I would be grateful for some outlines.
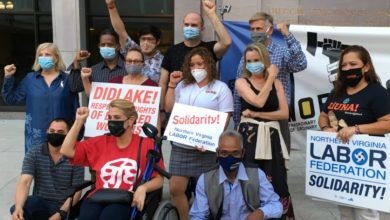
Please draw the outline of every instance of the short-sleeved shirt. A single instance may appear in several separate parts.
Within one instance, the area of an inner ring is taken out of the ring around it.
[[[22,174],[32,175],[34,179],[34,184],[33,195],[40,196],[48,202],[57,206],[61,206],[66,201],[68,194],[69,187],[82,183],[84,180],[84,167],[76,166],[71,166],[67,158],[63,155],[55,164],[49,152],[47,143],[34,146],[27,153],[23,161]]]
[[[156,53],[153,57],[149,58],[145,57],[145,66],[142,70],[142,74],[147,77],[151,79],[155,82],[158,83],[160,78],[161,70],[161,64],[164,57],[158,49]],[[135,42],[128,36],[125,44],[124,49],[121,50],[121,53],[125,58],[127,50],[132,47],[139,47],[139,45]]]
[[[364,88],[360,91],[352,95],[344,94],[339,97],[334,97],[333,91],[329,96],[326,103],[323,107],[323,111],[327,114],[330,110],[334,112],[338,120],[342,119],[346,122],[348,126],[353,126],[356,124],[366,124],[376,122],[378,118],[380,118],[390,113],[390,96],[386,90],[379,84],[375,83],[371,83]]]
[[[182,71],[182,66],[184,62],[184,59],[187,53],[193,49],[199,47],[206,47],[212,54],[215,61],[219,60],[218,59],[214,51],[214,47],[217,42],[218,41],[214,41],[206,42],[201,41],[200,44],[194,47],[188,47],[182,42],[178,44],[171,46],[167,51],[162,62],[161,67],[168,71],[170,73],[174,71]]]
[[[119,188],[127,190],[132,190],[134,185],[139,182],[142,178],[136,178],[137,170],[138,166],[139,166],[139,177],[142,177],[145,171],[147,160],[146,156],[148,151],[154,148],[154,143],[152,139],[148,138],[143,138],[139,165],[137,164],[140,136],[133,133],[130,144],[126,147],[121,149],[116,145],[116,136],[105,135],[94,137],[76,144],[75,149],[74,158],[69,160],[71,164],[83,166],[89,166],[96,171],[96,188],[90,195],[94,193],[97,190],[103,188]],[[162,159],[157,163],[161,168],[165,169]],[[157,175],[157,171],[153,171],[151,178]]]
[[[108,83],[114,83],[123,84],[123,80],[124,76],[117,76],[119,77],[115,77],[109,80]],[[141,85],[144,86],[158,86],[158,84],[154,81],[149,78],[148,79],[144,81]]]
[[[195,83],[185,86],[182,80],[178,85],[175,90],[175,102],[183,104],[205,108],[223,112],[233,112],[233,99],[232,94],[230,90],[226,84],[218,80],[216,80],[211,83],[201,88]]]

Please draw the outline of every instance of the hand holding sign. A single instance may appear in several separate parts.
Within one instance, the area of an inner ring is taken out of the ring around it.
[[[83,67],[81,71],[81,77],[84,78],[89,78],[92,74],[92,69],[90,68]]]
[[[355,133],[356,135],[355,131],[355,127],[353,126],[349,127],[345,127],[340,130],[337,134],[336,138],[341,138],[342,143],[344,143],[345,144]]]
[[[16,72],[16,68],[14,64],[11,64],[4,67],[5,78],[9,78],[10,77]]]

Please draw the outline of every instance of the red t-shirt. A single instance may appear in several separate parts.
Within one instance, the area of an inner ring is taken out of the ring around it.
[[[72,165],[89,166],[96,171],[96,188],[90,195],[94,193],[97,189],[106,188],[119,188],[127,190],[133,190],[133,186],[136,179],[137,179],[137,183],[141,180],[145,170],[147,162],[146,156],[148,151],[154,148],[154,141],[149,138],[143,138],[140,159],[139,178],[135,178],[137,170],[137,161],[140,137],[139,135],[133,134],[131,142],[126,148],[120,149],[117,145],[115,136],[104,135],[95,137],[76,143],[75,149],[74,158],[69,160]],[[161,168],[165,169],[162,159],[157,163]],[[158,174],[157,171],[153,171],[152,178]]]
[[[114,77],[109,80],[108,83],[114,83],[123,84],[123,80],[124,76],[116,76],[118,77]],[[146,79],[148,80],[146,80],[140,85],[145,86],[158,86],[158,84],[149,78]]]

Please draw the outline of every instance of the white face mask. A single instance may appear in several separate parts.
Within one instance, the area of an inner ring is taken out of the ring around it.
[[[207,76],[207,71],[204,69],[194,69],[192,70],[191,71],[192,75],[196,81],[198,83],[202,82]]]

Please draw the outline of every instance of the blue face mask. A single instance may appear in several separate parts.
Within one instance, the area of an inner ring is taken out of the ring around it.
[[[251,62],[253,63],[248,63],[246,64],[246,68],[250,73],[254,75],[258,75],[263,72],[264,68],[264,64],[261,62]]]
[[[100,53],[102,57],[106,60],[111,60],[115,58],[116,54],[115,48],[107,47],[101,47],[100,49]]]
[[[184,38],[188,40],[193,40],[199,37],[199,29],[197,28],[189,27],[185,27],[184,30]]]
[[[51,69],[54,66],[53,59],[52,57],[39,57],[38,59],[38,63],[42,69],[47,70]]]
[[[231,155],[227,156],[229,157],[218,157],[219,164],[220,164],[225,171],[230,172],[237,170],[242,160],[242,158],[236,158]]]

